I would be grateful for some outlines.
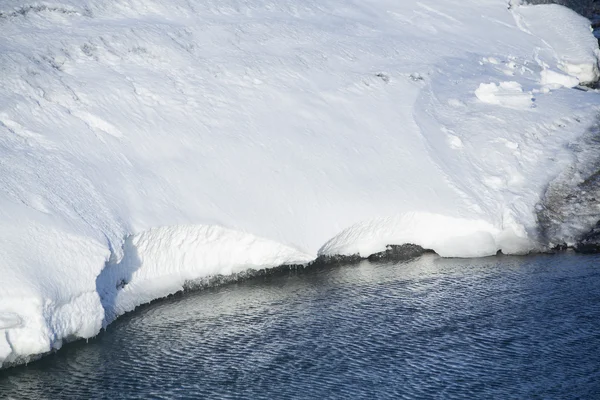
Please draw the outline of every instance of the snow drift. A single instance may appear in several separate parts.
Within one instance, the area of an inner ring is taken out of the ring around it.
[[[576,160],[568,144],[578,142],[600,109],[598,94],[565,88],[598,80],[598,50],[587,20],[560,6],[508,6],[504,0],[367,1],[315,0],[302,1],[224,0],[191,3],[183,0],[62,1],[58,3],[29,3],[7,0],[0,7],[0,364],[59,348],[65,339],[91,337],[114,317],[152,299],[180,290],[187,280],[291,263],[307,263],[318,254],[368,254],[405,241],[456,257],[528,252],[544,245],[537,233],[536,207],[548,183]]]

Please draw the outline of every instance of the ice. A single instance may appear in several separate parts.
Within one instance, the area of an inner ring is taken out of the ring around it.
[[[0,364],[20,361],[61,347],[66,340],[94,337],[112,319],[138,305],[183,289],[187,281],[289,264],[304,264],[321,254],[358,254],[365,256],[405,242],[433,249],[443,256],[467,257],[535,251],[548,244],[539,231],[536,207],[543,199],[549,184],[580,159],[572,148],[593,123],[600,108],[598,93],[567,88],[597,79],[597,44],[583,18],[560,6],[508,6],[505,0],[372,1],[367,3],[326,0],[241,1],[127,0],[85,2],[66,0],[52,4],[5,0],[0,7],[0,349]]]

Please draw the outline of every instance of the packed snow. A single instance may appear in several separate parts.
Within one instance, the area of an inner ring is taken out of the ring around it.
[[[512,81],[502,82],[498,84],[492,82],[488,84],[482,82],[475,92],[475,94],[480,101],[492,104],[506,106],[506,107],[523,108],[533,107],[534,98],[531,92],[528,93],[523,91],[522,87],[519,83]],[[574,86],[580,83],[578,82]]]
[[[571,150],[593,123],[600,108],[598,93],[569,88],[598,80],[598,49],[587,20],[562,6],[511,4],[504,0],[353,1],[331,0],[216,0],[190,3],[184,0],[117,0],[26,3],[15,0],[4,0],[0,6],[0,361],[5,365],[56,349],[66,340],[93,337],[115,317],[153,299],[181,290],[187,281],[288,264],[306,264],[318,255],[373,254],[392,244],[412,243],[455,258],[536,251],[545,245],[538,233],[536,209],[549,182],[582,157]]]
[[[578,78],[574,76],[560,73],[555,71],[549,70],[543,70],[541,73],[541,78],[540,83],[547,88],[556,89],[560,88],[561,86],[571,88],[578,86],[580,83]]]
[[[519,7],[515,8],[513,12],[520,28],[524,31],[539,38],[550,46],[542,48],[535,47],[536,54],[535,61],[545,68],[556,68],[576,78],[582,83],[590,83],[598,80],[599,72],[597,60],[599,52],[597,39],[593,36],[590,21],[571,10],[566,10],[563,6],[552,4],[546,4],[541,6]]]

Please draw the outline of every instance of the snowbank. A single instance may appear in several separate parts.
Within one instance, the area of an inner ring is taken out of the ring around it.
[[[110,319],[144,302],[180,290],[187,280],[291,263],[304,263],[320,254],[378,252],[397,240],[423,245],[447,256],[481,256],[497,252],[522,253],[539,248],[535,207],[549,182],[574,161],[571,143],[577,142],[600,109],[598,95],[563,87],[598,78],[596,45],[585,20],[559,6],[527,6],[507,8],[505,0],[447,0],[353,3],[336,0],[285,0],[272,3],[263,0],[190,2],[182,0],[65,1],[30,4],[9,0],[0,5],[0,352],[0,363],[59,348],[65,339],[94,336]]]
[[[245,233],[231,230],[216,226],[174,226],[168,227],[156,228],[128,238],[124,243],[124,257],[117,262],[114,260],[106,265],[96,282],[101,300],[106,313],[105,325],[121,314],[132,310],[137,306],[182,290],[185,284],[204,278],[220,275],[231,275],[249,270],[256,270],[286,265],[304,265],[312,261],[313,257],[281,244]]]
[[[362,258],[381,251],[389,244],[402,244],[409,243],[418,245],[426,249],[433,250],[442,257],[482,257],[494,255],[500,250],[513,254],[530,251],[536,248],[536,243],[530,241],[519,230],[519,226],[512,227],[507,224],[502,232],[487,221],[462,219],[427,213],[407,213],[405,214],[358,223],[346,229],[326,243],[319,251],[319,255],[323,256],[340,255],[352,255],[359,254]]]
[[[514,7],[513,13],[520,29],[540,39],[546,45],[542,47],[535,47],[536,55],[535,60],[542,67],[556,68],[578,79],[580,83],[585,84],[596,82],[600,77],[600,71],[598,67],[598,56],[600,52],[597,40],[593,35],[590,21],[577,13],[555,4],[547,4],[543,5]]]

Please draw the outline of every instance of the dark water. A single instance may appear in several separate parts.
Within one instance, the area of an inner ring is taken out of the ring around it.
[[[120,319],[94,340],[69,344],[59,352],[26,366],[0,371],[0,397],[39,399],[78,398],[265,398],[274,399],[297,398],[481,398],[600,399],[600,256],[566,255],[519,257],[496,257],[475,260],[441,259],[432,255],[407,263],[361,264],[290,272],[183,295],[144,307]]]

